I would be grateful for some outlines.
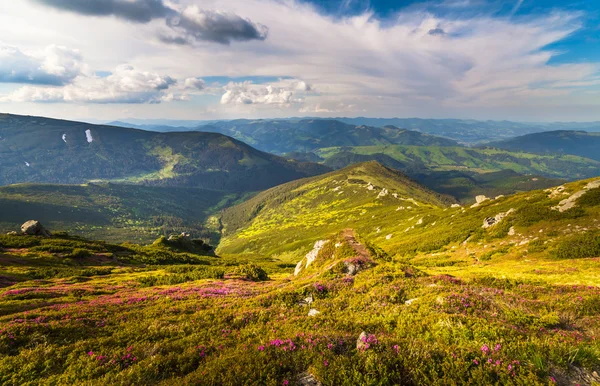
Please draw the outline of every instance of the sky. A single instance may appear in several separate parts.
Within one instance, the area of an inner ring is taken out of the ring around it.
[[[600,121],[600,0],[166,0],[19,0],[0,2],[0,112],[81,120],[156,119],[207,120],[214,119],[294,117],[307,116],[461,118],[525,121]]]

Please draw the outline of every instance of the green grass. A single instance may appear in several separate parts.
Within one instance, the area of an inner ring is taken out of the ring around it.
[[[162,239],[151,245],[115,245],[59,234],[52,238],[0,235],[0,384],[49,384],[273,385],[296,384],[300,376],[308,373],[324,385],[451,384],[507,385],[589,384],[600,367],[600,259],[597,243],[600,230],[600,208],[591,189],[578,200],[575,208],[561,213],[551,208],[561,200],[583,189],[588,181],[568,182],[562,195],[538,190],[491,200],[473,208],[449,207],[453,201],[423,188],[399,174],[370,162],[325,175],[283,185],[255,196],[222,214],[225,238],[217,250],[219,257],[200,254],[198,249]],[[312,264],[294,277],[294,267],[318,240],[326,241]],[[481,227],[484,219],[514,209],[490,229]],[[360,267],[356,276],[348,275],[348,263]],[[76,250],[90,251],[88,257],[73,257]],[[363,331],[366,336],[358,348],[357,341]],[[320,312],[309,317],[310,308]]]
[[[580,374],[591,374],[599,365],[600,345],[595,337],[600,325],[596,316],[600,309],[599,286],[569,284],[580,272],[564,269],[559,261],[541,256],[536,259],[561,272],[559,281],[544,276],[504,278],[500,272],[470,276],[471,267],[439,266],[440,272],[454,267],[453,276],[440,273],[429,274],[396,259],[390,261],[371,254],[371,260],[354,278],[337,269],[339,262],[353,260],[353,252],[334,234],[308,271],[296,278],[289,276],[289,269],[272,270],[270,280],[257,282],[240,279],[243,264],[231,260],[229,266],[214,258],[210,264],[143,266],[124,260],[102,261],[70,259],[57,260],[48,268],[39,262],[52,257],[23,250],[3,252],[0,259],[15,263],[4,267],[1,276],[15,282],[0,290],[0,382],[7,384],[213,384],[218,385],[261,384],[273,385],[292,384],[306,371],[325,385],[364,384],[501,384],[546,385],[553,379],[583,384]],[[369,347],[357,349],[357,339],[364,330]],[[314,301],[309,308],[299,303],[311,294]],[[307,314],[311,307],[321,312],[312,318]],[[574,259],[575,266],[583,268],[584,259]],[[598,271],[597,262],[584,270]],[[505,258],[493,256],[489,263]],[[115,248],[107,245],[105,253]]]

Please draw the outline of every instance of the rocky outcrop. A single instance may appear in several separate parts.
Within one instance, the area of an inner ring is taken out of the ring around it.
[[[515,212],[515,209],[512,208],[506,212],[504,212],[500,213],[493,217],[488,217],[484,219],[482,227],[485,229],[495,225],[499,223],[506,217],[511,214]]]
[[[40,222],[36,220],[31,220],[24,223],[21,227],[21,233],[25,235],[39,236],[44,237],[50,237],[52,236],[50,232],[44,228]]]
[[[306,261],[305,268],[308,268],[314,261],[317,257],[319,252],[328,241],[329,240],[318,240],[314,245],[312,250],[297,264],[294,273],[295,277],[301,272],[304,267],[304,261]]]
[[[583,196],[591,189],[600,188],[600,180],[596,180],[589,183],[585,186],[583,190],[576,192],[567,198],[559,202],[557,206],[552,207],[553,210],[557,210],[560,212],[564,212],[570,209],[575,207],[577,203],[577,200]],[[549,195],[552,197],[552,194]]]

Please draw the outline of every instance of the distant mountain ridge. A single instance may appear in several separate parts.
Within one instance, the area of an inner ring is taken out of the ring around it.
[[[336,146],[366,146],[399,144],[406,145],[433,146],[460,146],[457,142],[453,140],[391,126],[377,127],[362,125],[350,125],[337,120],[319,119],[295,120],[245,120],[223,121],[199,127],[200,131],[216,132],[230,136],[250,144],[261,150],[277,154],[283,154],[291,152],[308,152],[320,148]]]
[[[540,154],[568,154],[580,156],[600,161],[600,133],[590,133],[583,131],[574,131],[561,130],[548,132],[530,134],[503,141],[489,143],[488,146],[513,151],[522,151]]]
[[[196,187],[209,189],[242,192],[262,190],[295,179],[320,174],[329,170],[326,166],[310,163],[296,162],[257,150],[237,140],[218,133],[192,132],[160,133],[110,126],[95,125],[79,122],[4,114],[0,116],[0,185],[29,182],[78,184],[96,180],[105,180],[152,185]]]
[[[301,118],[269,119],[249,119],[197,121],[143,120],[133,120],[129,119],[119,122],[119,126],[139,128],[156,131],[195,130],[201,130],[202,126],[213,125],[223,127],[235,125],[247,125],[253,122],[262,122],[266,124],[270,122],[277,122],[288,125],[309,120],[337,121],[354,126],[366,126],[377,127],[394,126],[400,128],[443,137],[467,144],[475,144],[502,140],[533,133],[560,130],[582,130],[590,132],[600,132],[600,122],[522,122],[465,119],[434,119],[412,118],[379,118],[357,117],[353,118],[343,117],[330,118],[308,117]]]

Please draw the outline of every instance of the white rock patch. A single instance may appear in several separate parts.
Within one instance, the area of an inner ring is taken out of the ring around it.
[[[302,261],[299,261],[295,268],[294,275],[296,276],[301,272],[303,265],[303,261],[305,260],[300,260]]]
[[[308,268],[310,265],[316,258],[319,252],[328,241],[329,240],[320,240],[316,242],[315,243],[313,249],[298,263],[295,269],[294,275],[296,276],[301,272],[304,260],[306,259],[306,263],[305,267]]]
[[[490,199],[484,195],[479,195],[475,197],[476,203],[471,206],[471,208],[474,208],[479,206],[484,202]]]
[[[484,219],[482,227],[485,229],[497,224],[503,220],[506,217],[511,214],[515,212],[515,208],[512,208],[506,212],[504,212],[500,213],[493,217],[489,217]]]
[[[311,309],[310,311],[309,309],[308,316],[315,316],[321,313],[319,311],[315,309]]]
[[[588,190],[600,187],[600,180],[596,180],[589,183],[585,186],[583,190],[578,191],[567,198],[563,200],[556,206],[552,207],[553,210],[557,210],[560,212],[564,212],[576,206],[576,201],[581,197],[586,194]],[[552,198],[552,193],[550,195]]]

